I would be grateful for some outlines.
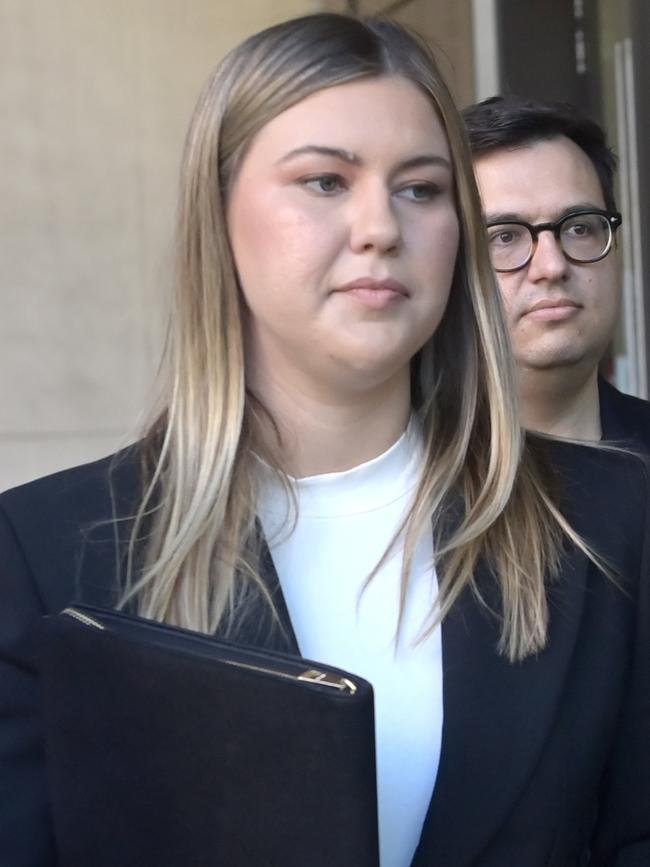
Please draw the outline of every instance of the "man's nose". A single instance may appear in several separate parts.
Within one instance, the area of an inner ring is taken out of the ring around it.
[[[402,241],[402,227],[390,192],[384,188],[362,190],[351,204],[350,235],[350,246],[355,253],[374,252],[384,255],[393,255],[399,251]]]
[[[528,266],[528,278],[534,282],[540,280],[561,280],[568,275],[569,263],[563,251],[559,241],[551,231],[545,230],[539,233],[535,250]]]

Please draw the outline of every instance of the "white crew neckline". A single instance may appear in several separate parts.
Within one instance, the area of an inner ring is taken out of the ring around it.
[[[404,432],[385,452],[355,467],[344,471],[314,475],[301,478],[287,476],[287,480],[299,503],[300,516],[312,518],[346,516],[370,512],[384,507],[410,494],[418,483],[421,469],[422,451],[421,433],[417,422],[413,417]],[[286,496],[274,471],[260,459],[262,467],[263,497],[267,513],[277,516],[287,512]]]

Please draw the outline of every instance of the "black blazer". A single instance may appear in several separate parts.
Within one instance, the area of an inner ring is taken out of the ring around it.
[[[576,529],[618,570],[620,587],[608,580],[578,550],[568,550],[557,582],[549,588],[551,617],[548,647],[537,656],[513,666],[495,652],[499,624],[469,593],[462,597],[442,626],[444,681],[444,721],[440,770],[412,867],[648,867],[650,860],[650,579],[648,483],[639,460],[563,444],[552,452],[562,483],[563,510]],[[47,867],[56,863],[39,708],[39,681],[34,657],[36,624],[41,614],[58,611],[76,597],[100,606],[114,603],[117,552],[108,482],[109,460],[59,473],[0,496],[0,864],[7,867]],[[137,464],[128,452],[119,458],[111,478],[117,514],[130,515],[139,490]],[[237,638],[282,648],[282,635],[259,632],[253,618]],[[266,577],[279,602],[292,650],[297,651],[270,558]],[[488,601],[498,605],[493,578],[485,568],[475,578]],[[129,527],[124,523],[117,534],[126,537]]]
[[[624,444],[650,455],[650,402],[622,393],[600,376],[598,385],[599,391],[600,411],[603,440],[610,440]]]

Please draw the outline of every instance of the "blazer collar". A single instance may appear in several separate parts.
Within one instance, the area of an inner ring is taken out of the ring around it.
[[[621,396],[617,390],[601,376],[598,376],[598,385],[602,436],[603,440],[623,441],[629,439],[629,430],[625,430],[627,418],[624,405],[622,406]]]

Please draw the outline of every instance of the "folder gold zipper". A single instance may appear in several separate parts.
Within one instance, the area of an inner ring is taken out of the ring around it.
[[[75,619],[87,626],[91,626],[100,630],[105,630],[105,626],[95,619],[73,608],[69,607],[63,610],[62,613]]]
[[[256,671],[263,674],[276,676],[291,680],[316,684],[332,688],[353,696],[357,690],[356,684],[348,678],[335,674],[312,668],[298,674],[294,674],[276,669],[267,668],[250,663],[229,659],[222,659],[228,664],[240,668]],[[105,631],[106,627],[98,620],[72,607],[68,607],[63,610],[62,614],[69,616],[86,626]]]

